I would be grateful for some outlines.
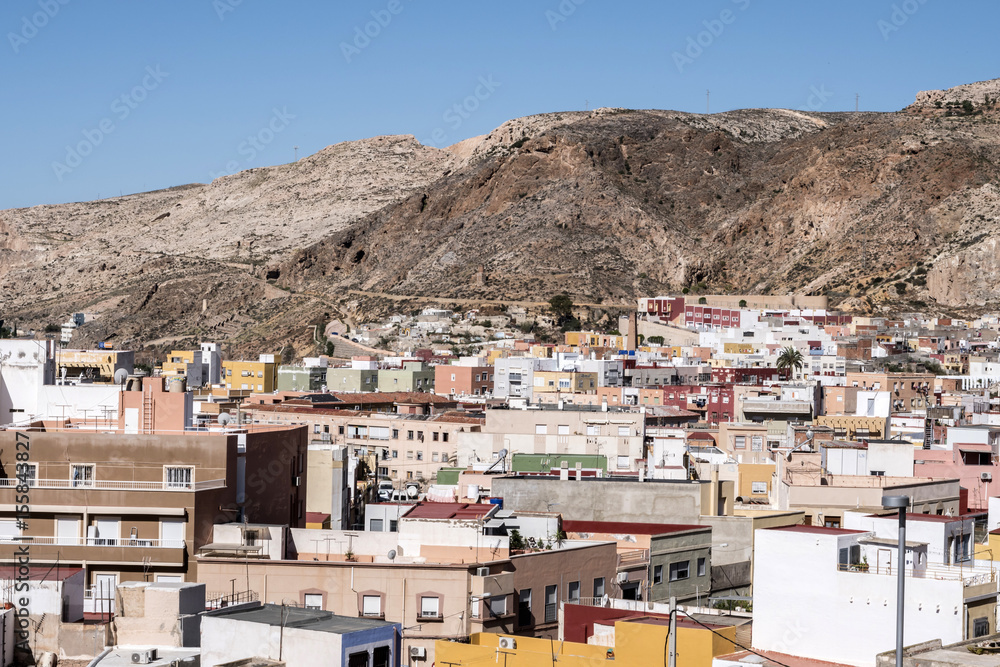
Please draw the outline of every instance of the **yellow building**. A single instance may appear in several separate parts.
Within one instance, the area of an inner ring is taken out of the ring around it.
[[[848,415],[820,415],[815,420],[816,425],[827,426],[834,429],[835,437],[847,439],[853,441],[867,438],[874,439],[882,439],[886,437],[888,418]]]
[[[435,645],[435,663],[448,665],[501,664],[507,667],[550,667],[553,663],[566,667],[586,667],[607,666],[611,660],[618,667],[643,667],[664,663],[669,629],[667,618],[638,617],[614,622],[614,633],[594,637],[595,641],[603,638],[605,645],[550,640],[550,639],[480,633],[472,635],[469,644],[438,640]],[[740,649],[730,640],[735,640],[738,628],[734,626],[714,626],[711,630],[684,619],[683,615],[679,615],[677,625],[677,666],[682,667],[700,667],[711,664],[714,657],[729,654]],[[504,638],[504,648],[499,647]]]
[[[87,377],[98,383],[113,383],[115,372],[124,368],[130,375],[134,370],[134,351],[116,351],[104,349],[92,350],[79,350],[67,349],[58,351],[56,356],[57,370],[57,375],[61,376],[65,374],[69,378]]]
[[[589,372],[559,371],[534,371],[534,393],[570,392],[575,393],[589,393],[596,392],[598,385],[598,374]]]
[[[225,387],[232,390],[248,390],[256,392],[270,393],[276,390],[277,363],[278,355],[270,354],[262,354],[258,361],[224,361],[222,365]]]
[[[759,464],[747,463],[738,465],[738,472],[737,495],[742,498],[744,503],[756,501],[768,502],[770,494],[775,466],[774,464]]]
[[[184,377],[187,373],[187,364],[194,364],[195,351],[187,350],[172,350],[165,361],[161,365],[161,375],[165,377]]]
[[[751,343],[724,343],[724,353],[729,354],[753,354],[757,352],[756,346]]]
[[[983,560],[1000,561],[1000,529],[992,530],[988,535],[988,544],[983,544],[977,543],[975,546],[975,558]]]

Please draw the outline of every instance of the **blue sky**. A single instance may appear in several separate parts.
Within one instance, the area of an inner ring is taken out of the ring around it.
[[[610,106],[704,112],[709,88],[712,112],[749,107],[813,108],[824,111],[853,110],[857,92],[862,110],[894,111],[910,103],[917,91],[1000,77],[995,39],[1000,2],[929,0],[683,0],[435,0],[267,1],[263,0],[4,0],[0,7],[3,130],[0,139],[0,208],[85,200],[208,180],[227,172],[293,160],[334,143],[383,134],[410,134],[440,147],[488,131],[510,118],[536,113]]]

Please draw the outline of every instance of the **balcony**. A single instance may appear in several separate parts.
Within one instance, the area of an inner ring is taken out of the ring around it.
[[[633,549],[618,554],[618,570],[626,570],[639,568],[648,566],[649,560],[649,549]]]
[[[147,564],[161,566],[183,566],[185,562],[185,544],[183,540],[142,539],[132,537],[118,538],[35,536],[0,536],[0,545],[29,546],[32,560],[42,562],[87,562],[91,564]],[[15,549],[0,548],[0,562],[14,562]]]
[[[994,592],[998,574],[995,568],[985,565],[951,566],[939,564],[928,564],[915,569],[909,566],[904,573],[906,577],[952,581],[961,581],[966,588],[978,586],[985,584],[994,584]],[[898,568],[886,565],[842,564],[837,565],[839,571],[887,576],[898,576]]]
[[[154,481],[94,480],[46,479],[33,479],[28,482],[29,488],[46,489],[75,489],[125,491],[167,491],[182,492],[199,491],[211,489],[226,488],[226,480],[210,480],[191,483],[174,483]],[[15,488],[21,482],[16,478],[0,479],[0,489],[7,488]]]
[[[813,406],[812,403],[804,401],[782,401],[767,399],[745,399],[742,404],[742,409],[745,414],[790,414],[811,415]]]

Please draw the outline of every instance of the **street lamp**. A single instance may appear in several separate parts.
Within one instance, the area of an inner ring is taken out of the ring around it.
[[[900,495],[896,496],[883,496],[882,503],[884,509],[897,509],[899,518],[898,533],[897,591],[896,647],[896,667],[902,667],[903,661],[904,599],[905,575],[905,535],[906,513],[910,500],[908,496]]]

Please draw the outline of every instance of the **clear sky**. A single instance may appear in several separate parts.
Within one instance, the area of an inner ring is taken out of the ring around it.
[[[996,39],[1000,4],[994,0],[960,2],[940,0],[314,0],[4,0],[0,3],[2,96],[0,142],[0,208],[87,200],[199,181],[246,168],[289,162],[334,143],[384,134],[412,134],[425,143],[442,146],[489,131],[508,119],[530,114],[608,106],[705,112],[708,89],[713,112],[746,107],[779,107],[828,111],[853,110],[857,92],[862,110],[894,111],[911,103],[917,91],[1000,77]]]

